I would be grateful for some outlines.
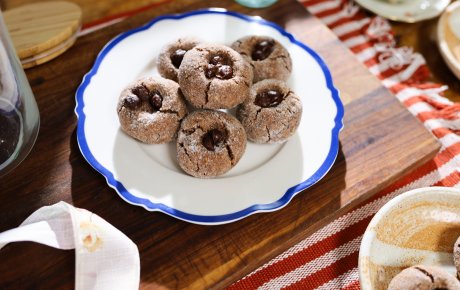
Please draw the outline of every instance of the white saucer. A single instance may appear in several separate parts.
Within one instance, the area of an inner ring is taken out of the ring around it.
[[[457,1],[451,4],[442,15],[439,20],[437,30],[437,39],[440,52],[443,58],[447,65],[457,78],[460,80],[460,56],[455,57],[454,49],[456,49],[458,55],[460,48],[460,39],[454,35],[459,33],[458,29],[454,32],[452,28],[457,26],[458,20],[460,16],[460,2]],[[454,14],[456,19],[452,19]]]
[[[374,13],[390,20],[411,23],[413,23],[433,18],[441,14],[449,4],[451,0],[405,0],[405,2],[399,3],[390,3],[389,1],[381,0],[356,0],[357,3],[366,9]]]

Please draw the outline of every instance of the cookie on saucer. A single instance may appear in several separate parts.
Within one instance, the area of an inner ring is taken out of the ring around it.
[[[277,79],[285,81],[289,78],[292,70],[292,61],[289,53],[284,46],[276,40],[267,36],[248,36],[239,39],[232,44],[231,47],[245,58],[253,68],[254,78],[254,82],[266,79]]]
[[[196,108],[213,109],[229,109],[243,102],[248,96],[253,77],[251,67],[243,58],[240,54],[227,46],[221,45],[202,44],[197,46],[186,53],[179,69],[179,73],[178,78],[181,89],[187,101]]]
[[[453,251],[454,263],[456,267],[457,273],[457,277],[460,277],[460,236],[456,241],[454,245]]]
[[[173,42],[168,44],[163,48],[158,57],[157,63],[158,69],[158,73],[165,78],[173,80],[177,82],[178,80],[178,72],[184,56],[188,51],[200,43],[199,39],[188,37],[184,38],[180,38]]]
[[[294,134],[300,123],[302,112],[302,104],[300,98],[293,92],[289,88],[283,81],[272,79],[267,79],[254,84],[251,90],[250,97],[242,104],[237,109],[237,117],[241,122],[246,130],[248,139],[256,143],[278,143],[285,142]]]
[[[204,178],[209,178],[218,176],[227,172],[236,165],[244,153],[246,146],[246,134],[244,129],[238,120],[231,115],[221,111],[205,110],[198,110],[191,113],[183,120],[178,133],[177,144],[177,157],[180,167],[187,173],[195,177]]]
[[[388,290],[407,290],[430,289],[439,289],[460,290],[460,282],[454,277],[442,269],[432,266],[419,265],[407,268],[402,271],[392,279],[388,287]]]
[[[175,137],[181,121],[185,116],[187,112],[186,105],[178,84],[174,81],[158,77],[145,77],[129,85],[122,92],[119,98],[117,106],[117,111],[121,127],[125,133],[134,138],[145,143],[154,144],[166,143],[172,141]]]

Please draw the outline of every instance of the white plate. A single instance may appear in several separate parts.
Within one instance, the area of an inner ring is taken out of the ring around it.
[[[441,14],[446,7],[447,7],[451,0],[400,0],[396,3],[391,3],[386,0],[356,0],[357,3],[366,9],[374,13],[390,20],[412,23],[433,18]]]
[[[202,224],[222,224],[240,219],[256,212],[274,211],[286,205],[296,193],[311,186],[323,177],[333,164],[338,152],[338,134],[342,127],[343,107],[326,66],[317,54],[274,23],[268,22],[258,17],[252,17],[219,9],[209,9],[190,12],[183,14],[162,16],[143,26],[121,34],[108,43],[99,54],[93,67],[84,78],[76,94],[76,113],[78,117],[77,138],[82,154],[93,167],[106,177],[108,184],[117,191],[124,200],[152,211],[160,211],[186,221]],[[120,129],[116,109],[119,93],[128,83],[142,76],[158,74],[155,65],[157,55],[164,45],[180,37],[195,36],[209,42],[229,44],[241,37],[252,34],[268,35],[280,41],[289,51],[293,60],[293,72],[287,84],[302,98],[304,110],[300,126],[293,138],[284,144],[262,145],[248,143],[246,151],[239,163],[225,175],[214,179],[201,179],[190,177],[179,168],[175,156],[175,144],[161,145],[148,145],[138,142],[124,134]]]
[[[456,1],[449,6],[439,19],[437,29],[437,39],[438,45],[441,55],[449,68],[460,81],[460,78],[460,7],[460,2]]]

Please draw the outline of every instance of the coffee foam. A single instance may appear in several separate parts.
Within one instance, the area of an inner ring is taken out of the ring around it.
[[[360,255],[360,275],[366,275],[364,289],[387,289],[388,285],[392,278],[405,268],[418,264],[439,266],[456,277],[456,270],[454,264],[452,251],[455,241],[460,235],[460,193],[443,192],[438,189],[425,194],[421,193],[409,196],[392,205],[388,211],[382,215],[376,224],[373,220],[365,235],[366,245],[361,245],[361,249],[367,256]]]

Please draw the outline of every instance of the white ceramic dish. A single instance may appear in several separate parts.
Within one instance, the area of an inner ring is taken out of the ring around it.
[[[452,254],[454,243],[460,235],[460,190],[455,188],[437,187],[431,187],[412,190],[395,197],[382,207],[373,218],[365,231],[362,241],[359,254],[359,270],[361,290],[386,290],[389,283],[393,277],[405,268],[419,264],[440,266],[456,277],[456,272]]]
[[[447,65],[457,78],[460,80],[460,2],[456,1],[447,7],[446,11],[443,13],[438,22],[437,31],[437,39],[440,52],[443,58]]]
[[[219,9],[195,11],[183,14],[162,16],[141,27],[119,35],[105,46],[97,58],[94,66],[85,77],[76,94],[76,112],[78,119],[77,139],[82,153],[88,162],[106,178],[108,183],[126,201],[153,211],[160,211],[186,221],[202,224],[220,224],[237,220],[257,212],[273,211],[282,208],[300,191],[311,186],[323,177],[333,164],[338,152],[338,134],[342,127],[343,107],[327,67],[317,54],[278,26],[259,17],[252,17]],[[147,145],[130,138],[120,130],[116,109],[119,94],[124,86],[141,76],[158,74],[155,67],[156,57],[165,44],[183,36],[196,36],[206,41],[227,44],[243,36],[252,34],[272,36],[282,43],[289,51],[293,60],[293,73],[287,84],[302,98],[304,110],[300,126],[293,138],[284,144],[262,145],[248,143],[246,152],[236,167],[223,176],[213,179],[199,179],[188,176],[177,166],[175,144],[161,145]]]
[[[366,9],[374,13],[390,20],[411,23],[413,23],[433,18],[439,16],[449,4],[451,0],[409,0],[395,1],[396,3],[384,0],[356,0],[357,3]]]

